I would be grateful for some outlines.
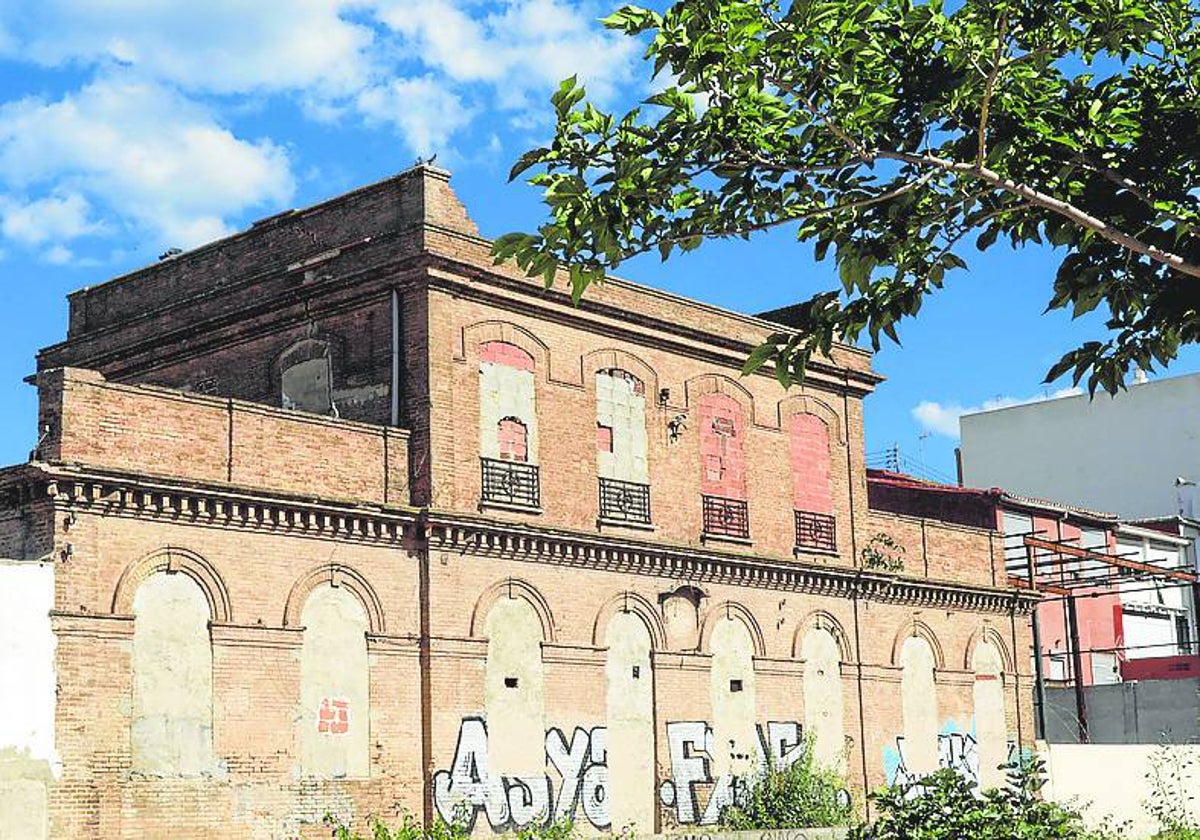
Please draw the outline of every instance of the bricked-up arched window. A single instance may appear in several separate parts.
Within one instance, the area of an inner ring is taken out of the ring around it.
[[[520,347],[504,342],[487,342],[480,346],[480,412],[481,454],[484,458],[537,462],[537,431],[535,389],[535,365],[533,357]],[[519,430],[524,445],[516,444]],[[523,450],[523,457],[514,457],[519,450]]]
[[[815,415],[802,413],[792,416],[790,435],[790,452],[793,481],[793,502],[796,510],[825,514],[833,514],[833,507],[830,480],[830,457],[829,432],[825,422]]]
[[[194,777],[214,772],[212,647],[208,626],[211,617],[209,603],[202,588],[184,573],[159,572],[142,581],[135,594],[133,604],[135,620],[132,647],[133,690],[131,744],[133,770],[153,776]]]
[[[279,361],[281,401],[284,408],[326,415],[333,413],[332,390],[332,369],[330,348],[327,342],[311,339],[307,339],[297,343],[284,352]]]
[[[648,484],[645,387],[640,379],[625,370],[613,368],[598,371],[596,375],[598,473],[601,478],[641,484]]]
[[[544,773],[546,760],[544,717],[544,675],[541,646],[544,640],[542,626],[537,614],[527,601],[519,598],[501,598],[490,608],[485,625],[488,638],[484,691],[488,735],[486,771],[483,776],[528,776]]]
[[[979,761],[980,785],[986,787],[999,786],[1004,780],[1004,772],[999,768],[1008,756],[1007,731],[1003,669],[1003,657],[996,645],[983,639],[975,648],[972,658],[972,666],[975,677],[973,692],[973,705]]]
[[[745,423],[741,405],[727,394],[711,393],[703,396],[700,401],[701,488],[703,494],[741,500],[746,499],[746,485],[744,443]]]
[[[909,776],[919,777],[934,772],[938,767],[938,707],[936,693],[934,652],[927,641],[918,635],[905,639],[900,655],[901,675],[901,696],[903,727],[902,761]]]
[[[499,459],[521,462],[528,462],[528,430],[524,423],[513,417],[506,417],[499,422],[497,431],[498,437]]]
[[[301,730],[301,768],[304,776],[323,779],[369,776],[369,680],[366,638],[368,619],[361,603],[347,588],[328,585],[317,588],[309,596],[302,611],[303,641],[300,657],[301,685],[301,709],[297,717]]]

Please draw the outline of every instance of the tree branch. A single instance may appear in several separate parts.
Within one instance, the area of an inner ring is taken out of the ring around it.
[[[980,118],[977,131],[977,147],[976,166],[982,166],[985,162],[987,146],[987,126],[992,98],[994,94],[996,82],[1000,72],[1004,54],[1005,40],[1007,36],[1007,11],[1001,15],[997,37],[997,43],[992,65],[986,78],[984,92],[981,103]]]
[[[879,158],[894,160],[920,167],[927,167],[977,178],[1001,190],[1020,196],[1032,204],[1054,212],[1114,243],[1189,276],[1200,278],[1200,265],[1192,263],[1178,255],[1148,244],[1069,203],[1017,182],[983,166],[972,163],[962,163],[934,156],[886,150],[873,153]]]

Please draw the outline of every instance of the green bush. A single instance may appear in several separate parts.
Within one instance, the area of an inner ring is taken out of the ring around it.
[[[328,812],[324,818],[325,824],[331,827],[333,840],[466,840],[471,833],[464,813],[457,813],[449,823],[437,816],[430,828],[425,828],[411,812],[402,811],[399,825],[392,829],[378,817],[368,818],[370,837],[364,837]],[[537,825],[527,826],[516,831],[517,840],[577,840],[578,835],[570,821],[555,821]]]
[[[873,824],[856,826],[850,833],[851,840],[1049,840],[1089,840],[1096,837],[1084,828],[1078,813],[1042,798],[1040,792],[1045,783],[1043,763],[1036,759],[1023,759],[1007,766],[1009,784],[1005,788],[979,791],[975,783],[948,769],[942,769],[914,783],[886,788],[870,795],[880,814]]]
[[[800,758],[786,767],[778,767],[778,761],[769,755],[765,771],[750,780],[746,788],[736,794],[734,803],[722,809],[719,820],[721,827],[730,830],[765,830],[836,826],[848,825],[853,812],[850,797],[842,778],[836,771],[818,765],[813,755],[812,743],[810,738],[802,748]]]
[[[437,816],[431,826],[427,828],[422,825],[421,821],[408,811],[401,811],[400,825],[390,829],[382,819],[372,816],[368,821],[370,834],[369,840],[465,840],[471,834],[466,822],[461,814],[448,823]],[[324,818],[325,824],[332,827],[332,837],[336,840],[368,840],[333,815],[327,812]]]

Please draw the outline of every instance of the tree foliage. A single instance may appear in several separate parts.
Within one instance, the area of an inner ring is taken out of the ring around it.
[[[557,123],[553,141],[520,157],[511,177],[535,170],[529,181],[542,189],[550,218],[534,233],[510,233],[496,242],[495,255],[552,284],[558,264],[568,266],[574,296],[635,254],[657,251],[663,259],[713,238],[749,237],[756,231],[787,225],[822,258],[833,257],[842,287],[817,294],[789,313],[798,330],[774,336],[747,359],[748,371],[771,362],[784,385],[800,379],[808,358],[842,340],[897,338],[896,327],[978,249],[1049,242],[1062,255],[1048,309],[1070,308],[1076,316],[1104,306],[1109,330],[1066,354],[1048,373],[1115,392],[1132,369],[1168,364],[1183,344],[1200,341],[1200,230],[1200,6],[1192,0],[836,0],[680,0],[663,13],[626,5],[603,22],[647,42],[646,59],[666,86],[626,114],[606,113],[589,102],[574,78],[566,80],[552,98]]]

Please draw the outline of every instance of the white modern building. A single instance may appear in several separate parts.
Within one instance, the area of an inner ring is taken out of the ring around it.
[[[1114,397],[1101,393],[1093,399],[1083,394],[964,415],[960,420],[962,485],[981,488],[1000,487],[1011,493],[1054,499],[1097,510],[1112,511],[1125,520],[1180,515],[1193,519],[1200,518],[1195,485],[1200,483],[1200,373],[1136,383]]]

